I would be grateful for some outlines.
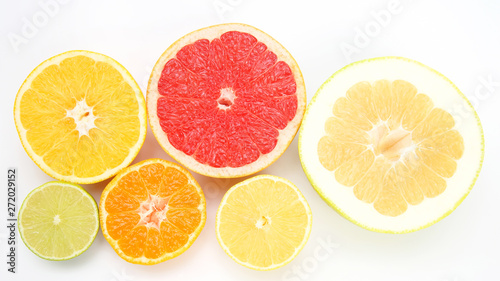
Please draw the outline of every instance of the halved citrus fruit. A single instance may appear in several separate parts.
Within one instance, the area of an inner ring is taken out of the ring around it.
[[[64,182],[53,181],[44,184],[30,192],[23,202],[19,212],[19,231],[22,239],[26,246],[34,253],[42,258],[50,260],[65,260],[73,258],[81,254],[88,249],[96,237],[99,227],[98,209],[95,201],[92,196],[81,187],[77,185]]]
[[[311,102],[306,114],[299,139],[299,153],[304,170],[313,186],[326,201],[341,214],[358,225],[374,231],[397,233],[414,231],[435,223],[453,211],[467,195],[474,184],[481,168],[484,154],[483,132],[478,116],[464,95],[447,78],[430,68],[412,60],[396,57],[383,57],[356,62],[335,73],[318,91]]]
[[[26,152],[43,171],[53,178],[78,183],[94,183],[109,178],[131,163],[139,151],[145,139],[147,126],[145,101],[140,89],[126,69],[113,59],[104,55],[87,51],[70,51],[48,59],[34,69],[23,83],[16,97],[14,109],[15,122],[20,139]]]
[[[294,137],[299,127],[306,104],[305,86],[299,67],[287,50],[267,34],[253,27],[242,24],[222,24],[198,30],[183,37],[169,47],[162,55],[153,69],[148,86],[147,103],[149,118],[153,133],[165,151],[188,168],[200,174],[215,177],[236,177],[248,175],[264,169],[275,161],[286,149]]]
[[[206,219],[206,204],[203,192],[197,182],[187,170],[176,164],[160,159],[149,159],[128,167],[122,171],[107,185],[102,194],[100,202],[100,218],[103,235],[118,255],[128,262],[147,265],[156,264],[175,257],[186,251],[194,242],[204,226]]]
[[[216,223],[216,232],[219,243],[225,252],[238,263],[249,268],[257,270],[270,270],[278,268],[290,262],[304,247],[310,234],[312,223],[312,214],[309,206],[304,197],[295,185],[286,179],[269,175],[259,175],[241,182],[230,188],[223,198],[217,212]]]

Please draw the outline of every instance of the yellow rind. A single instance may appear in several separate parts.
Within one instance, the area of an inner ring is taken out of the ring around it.
[[[99,214],[101,227],[103,235],[116,253],[122,258],[128,262],[136,264],[149,265],[157,264],[176,257],[180,255],[190,248],[200,234],[206,223],[206,200],[203,191],[200,186],[188,170],[178,164],[157,158],[151,158],[135,164],[124,169],[111,181],[106,186],[102,193],[99,205]],[[188,178],[188,182],[194,186],[195,186],[200,195],[202,203],[203,209],[201,213],[200,223],[197,229],[189,235],[189,239],[187,243],[176,251],[165,255],[157,259],[137,258],[131,258],[123,253],[115,240],[108,233],[105,223],[105,217],[107,213],[105,209],[105,201],[109,193],[116,185],[121,178],[130,172],[138,170],[142,167],[149,164],[153,164],[158,162],[166,167],[172,167],[177,169],[184,173]]]
[[[458,88],[455,84],[441,73],[426,65],[417,61],[402,57],[394,56],[387,56],[383,57],[379,57],[362,60],[349,64],[337,71],[324,82],[313,97],[306,108],[302,122],[303,125],[307,123],[308,112],[312,104],[314,104],[319,92],[338,74],[349,68],[358,64],[387,59],[398,59],[417,64],[433,72],[449,83],[469,105],[480,129],[481,141],[481,156],[480,163],[475,176],[467,191],[460,200],[457,201],[453,207],[439,218],[423,226],[417,228],[400,231],[393,231],[374,228],[361,224],[349,216],[341,209],[325,196],[321,189],[317,185],[304,164],[303,160],[303,152],[302,150],[303,140],[302,129],[299,134],[298,147],[301,164],[304,171],[311,184],[323,200],[342,216],[353,223],[365,229],[380,233],[401,234],[414,232],[428,227],[438,222],[450,214],[460,205],[470,192],[475,184],[481,170],[484,159],[484,149],[485,145],[484,138],[484,134],[481,122],[477,113],[468,99]]]
[[[50,181],[32,190],[26,197],[23,202],[19,211],[18,217],[19,229],[20,236],[23,242],[29,250],[39,257],[47,260],[56,261],[68,260],[78,256],[85,252],[92,244],[96,237],[99,229],[99,213],[97,204],[95,200],[85,189],[80,186],[76,184],[66,182],[56,181]],[[56,184],[70,186],[71,188],[75,188],[80,190],[84,196],[88,196],[93,204],[95,212],[96,220],[96,226],[95,231],[91,239],[86,247],[79,252],[75,252],[75,254],[71,256],[63,258],[55,258],[41,255],[41,254],[27,244],[24,238],[23,232],[22,222],[21,217],[25,207],[25,203],[33,194],[46,186]]]
[[[122,169],[130,164],[138,154],[145,140],[147,129],[147,116],[146,103],[140,87],[125,67],[111,57],[95,52],[84,50],[71,50],[51,57],[47,59],[34,68],[23,82],[16,95],[14,106],[14,118],[16,129],[22,145],[27,154],[38,167],[48,175],[58,180],[63,181],[80,184],[90,184],[99,182],[109,178],[117,174]],[[44,67],[51,65],[51,62],[62,57],[70,58],[74,55],[75,56],[79,54],[84,55],[89,54],[102,57],[112,66],[116,66],[118,71],[132,82],[130,85],[136,93],[141,93],[136,95],[139,106],[139,117],[141,125],[139,138],[135,146],[131,148],[129,154],[122,164],[108,171],[113,171],[96,176],[85,178],[74,176],[63,176],[50,169],[31,148],[24,136],[25,132],[20,120],[20,104],[22,96],[21,92],[24,88],[28,80],[32,80],[32,76]]]
[[[312,227],[312,212],[308,203],[303,195],[297,187],[287,179],[276,176],[270,175],[257,175],[236,184],[229,189],[225,194],[218,208],[216,218],[216,225],[215,229],[218,242],[221,247],[228,256],[237,263],[248,268],[261,271],[267,271],[276,269],[282,267],[287,264],[291,262],[300,252],[305,246],[310,236],[311,231]],[[270,267],[260,267],[254,266],[250,264],[242,262],[232,255],[224,244],[218,230],[220,222],[220,215],[222,208],[228,197],[231,192],[235,189],[242,185],[246,185],[250,182],[261,179],[270,179],[274,181],[279,181],[283,182],[289,186],[296,191],[300,199],[304,204],[309,219],[309,223],[306,230],[306,234],[302,243],[296,250],[290,258],[284,262]]]

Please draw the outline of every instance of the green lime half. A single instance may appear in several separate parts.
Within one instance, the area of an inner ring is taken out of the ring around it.
[[[75,257],[81,254],[89,248],[96,236],[99,228],[98,211],[97,204],[91,195],[81,187],[75,184],[57,181],[53,181],[44,184],[30,192],[24,201],[19,212],[19,230],[22,239],[28,248],[34,253],[40,257],[49,260],[67,260]]]

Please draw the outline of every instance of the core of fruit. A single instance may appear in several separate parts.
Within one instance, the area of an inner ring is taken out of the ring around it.
[[[383,57],[353,63],[340,70],[324,83],[313,98],[306,113],[299,139],[299,153],[304,170],[313,186],[323,198],[342,215],[358,225],[374,231],[397,233],[414,231],[435,223],[453,211],[469,193],[480,171],[484,154],[483,132],[478,116],[466,98],[450,80],[434,70],[420,63],[400,57]]]
[[[264,169],[275,161],[286,149],[294,137],[300,125],[306,104],[305,85],[298,65],[285,48],[267,34],[253,27],[242,24],[223,24],[197,30],[183,37],[169,47],[162,55],[153,69],[148,86],[147,103],[149,118],[153,133],[165,151],[189,169],[201,174],[214,177],[236,177],[248,175]]]
[[[307,242],[312,227],[312,214],[309,206],[304,197],[296,186],[287,180],[276,176],[266,175],[259,175],[241,182],[230,188],[223,198],[217,212],[216,221],[216,234],[220,245],[229,256],[238,263],[249,268],[257,270],[270,270],[278,268],[288,263],[297,256]]]
[[[96,237],[99,227],[98,209],[95,200],[80,186],[64,182],[53,181],[46,183],[30,192],[23,202],[19,212],[19,233],[26,246],[35,254],[42,258],[49,260],[67,260],[76,257],[88,249]]]
[[[144,142],[147,128],[145,101],[140,89],[126,69],[113,59],[104,55],[87,51],[70,51],[48,59],[35,68],[23,83],[16,97],[14,109],[15,124],[23,146],[27,153],[38,166],[51,177],[61,180],[78,183],[95,183],[111,177],[132,162]]]
[[[100,218],[103,235],[118,255],[128,262],[147,265],[159,263],[178,256],[187,250],[197,238],[205,224],[206,218],[206,204],[204,195],[201,188],[193,177],[187,170],[176,164],[160,159],[149,159],[128,167],[122,171],[107,185],[102,194],[100,204]]]

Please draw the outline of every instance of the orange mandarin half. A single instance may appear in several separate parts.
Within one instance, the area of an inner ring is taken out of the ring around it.
[[[190,247],[199,235],[206,221],[206,203],[202,189],[190,173],[179,165],[160,159],[148,159],[127,168],[120,173],[107,185],[102,194],[100,205],[100,217],[103,234],[117,254],[128,262],[147,265],[156,264],[180,255]]]

